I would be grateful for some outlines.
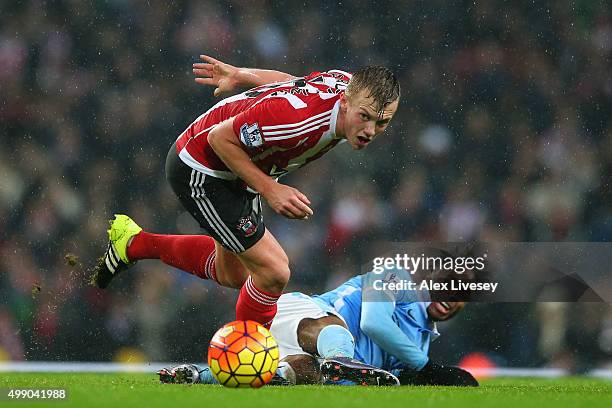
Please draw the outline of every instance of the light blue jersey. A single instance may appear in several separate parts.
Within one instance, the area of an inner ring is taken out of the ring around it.
[[[352,278],[334,290],[312,298],[323,307],[333,307],[345,320],[349,330],[355,339],[355,358],[367,364],[373,365],[389,371],[404,368],[421,369],[428,361],[429,344],[438,334],[434,325],[428,318],[426,309],[430,302],[423,302],[422,294],[413,290],[397,290],[398,285],[411,281],[409,273],[404,270],[390,270],[378,275],[372,272]]]

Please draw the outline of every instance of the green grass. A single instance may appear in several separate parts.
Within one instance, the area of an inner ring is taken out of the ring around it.
[[[400,407],[404,408],[417,407],[468,407],[472,408],[485,406],[521,408],[532,407],[612,407],[612,381],[580,378],[546,379],[498,379],[482,381],[482,387],[466,389],[449,387],[395,387],[391,388],[308,386],[286,387],[265,387],[259,390],[245,389],[225,389],[219,386],[199,385],[170,385],[158,383],[155,375],[133,374],[34,374],[0,373],[0,387],[5,392],[6,388],[64,388],[68,390],[68,400],[63,402],[9,402],[5,399],[0,401],[1,407],[39,407],[44,406],[71,407],[173,407],[184,406],[212,408],[259,407],[287,408],[306,407],[326,408],[359,407]]]

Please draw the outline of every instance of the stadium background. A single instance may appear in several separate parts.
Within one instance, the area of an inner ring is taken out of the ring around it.
[[[316,213],[309,222],[292,222],[268,213],[266,222],[290,255],[293,274],[289,289],[310,293],[332,288],[359,271],[365,243],[397,240],[611,241],[612,233],[612,8],[604,1],[505,2],[499,1],[351,2],[341,5],[325,2],[220,1],[138,2],[123,0],[91,1],[14,1],[0,4],[0,360],[109,361],[115,359],[170,361],[202,361],[209,338],[217,327],[232,318],[236,294],[151,261],[142,262],[103,293],[86,284],[87,269],[102,252],[108,218],[115,212],[127,212],[149,231],[192,234],[198,230],[169,190],[163,175],[164,157],[172,141],[197,115],[213,104],[212,89],[195,85],[190,67],[201,52],[236,65],[276,69],[296,74],[336,68],[350,71],[369,63],[388,65],[400,76],[404,99],[389,132],[364,152],[354,153],[345,146],[284,180],[310,196]],[[437,360],[456,362],[468,352],[479,351],[506,366],[557,366],[579,371],[612,361],[612,312],[608,304],[543,304],[471,304],[459,318],[441,327],[443,335],[431,351]],[[66,253],[76,256],[76,265],[68,265]]]

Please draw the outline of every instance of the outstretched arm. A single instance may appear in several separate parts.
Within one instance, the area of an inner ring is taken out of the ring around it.
[[[200,59],[205,62],[193,64],[193,73],[196,75],[195,82],[204,85],[215,86],[214,96],[218,96],[224,93],[228,93],[242,87],[254,87],[271,83],[288,81],[297,78],[294,76],[280,71],[248,68],[240,68],[220,61],[206,55],[200,55]]]

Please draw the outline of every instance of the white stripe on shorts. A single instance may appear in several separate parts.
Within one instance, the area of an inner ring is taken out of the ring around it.
[[[210,212],[212,219],[217,221],[217,225],[225,232],[230,240],[235,244],[238,249],[237,253],[238,252],[246,251],[238,239],[233,233],[230,228],[226,225],[218,214],[214,206],[210,200],[205,194],[203,188],[205,179],[207,175],[205,174],[201,174],[201,181],[199,187],[202,193],[199,197],[201,201],[206,207]]]
[[[222,221],[211,202],[205,195],[203,188],[205,178],[205,174],[192,169],[190,185],[192,192],[192,197],[196,203],[201,213],[218,235],[231,250],[237,253],[242,252],[245,250],[242,245],[227,226]]]
[[[207,214],[206,210],[203,206],[201,202],[197,198],[201,193],[197,190],[195,186],[198,182],[200,172],[192,169],[191,176],[190,183],[189,183],[192,194],[190,195],[195,202],[199,209],[201,213],[214,231],[222,239],[224,244],[228,246],[231,250],[236,251],[236,248],[229,244],[227,237],[224,236],[215,224],[211,223]]]

